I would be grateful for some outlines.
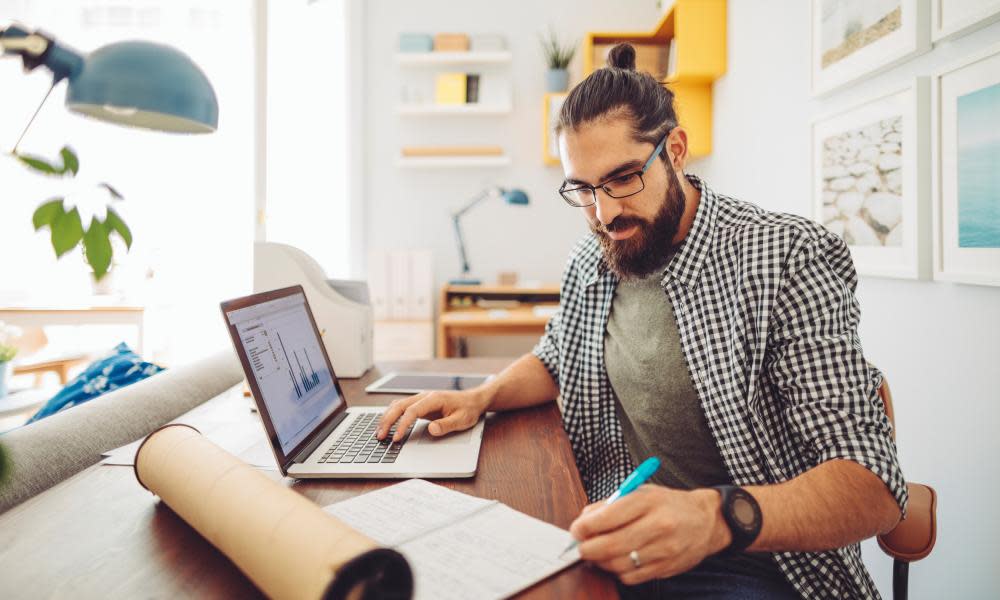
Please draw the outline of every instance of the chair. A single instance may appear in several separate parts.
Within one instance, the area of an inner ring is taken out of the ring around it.
[[[47,350],[48,339],[42,327],[33,327],[26,330],[21,337],[14,342],[19,354],[13,364],[13,375],[34,374],[36,387],[41,385],[42,375],[46,372],[55,372],[61,385],[66,385],[69,379],[69,371],[75,366],[85,363],[88,357],[81,353],[53,353]]]
[[[907,486],[909,495],[907,517],[903,520],[890,532],[877,536],[878,543],[882,550],[894,559],[893,574],[893,599],[898,600],[907,600],[909,563],[923,559],[931,553],[936,541],[936,491],[928,485],[909,482]],[[887,382],[884,377],[879,392],[887,415],[893,426],[893,439],[895,439],[895,429],[894,414],[890,390]]]

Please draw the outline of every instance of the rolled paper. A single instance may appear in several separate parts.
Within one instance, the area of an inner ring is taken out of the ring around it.
[[[404,557],[391,549],[379,548],[374,541],[326,513],[311,501],[272,480],[207,439],[191,426],[171,424],[154,431],[139,446],[134,464],[137,480],[224,554],[267,596],[277,599],[357,598],[411,598],[413,588],[412,572]]]

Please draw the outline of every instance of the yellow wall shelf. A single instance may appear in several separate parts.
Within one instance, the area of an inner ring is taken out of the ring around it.
[[[675,56],[668,61],[674,69],[663,78],[675,95],[675,103],[680,123],[688,132],[689,154],[695,158],[709,155],[712,148],[712,83],[726,72],[726,0],[676,0],[674,4],[663,16],[651,32],[592,32],[585,35],[583,45],[584,77],[605,64],[595,64],[595,48],[622,42],[631,42],[637,45],[671,47],[671,40]]]

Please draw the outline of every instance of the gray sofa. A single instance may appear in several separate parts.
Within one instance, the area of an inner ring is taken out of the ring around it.
[[[244,375],[235,354],[228,350],[196,363],[169,369],[152,377],[0,436],[0,442],[7,452],[11,470],[7,481],[0,485],[0,514],[99,461],[103,453],[131,442],[241,382]]]

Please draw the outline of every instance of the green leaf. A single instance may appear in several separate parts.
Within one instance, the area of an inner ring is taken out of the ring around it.
[[[36,231],[45,226],[51,226],[51,224],[65,213],[63,206],[63,198],[56,198],[48,201],[39,206],[33,214],[32,221]]]
[[[85,249],[85,257],[93,270],[95,279],[99,280],[108,272],[111,262],[113,251],[109,238],[110,232],[102,222],[98,221],[95,216],[92,221],[83,238]]]
[[[42,173],[52,175],[57,175],[62,174],[62,170],[49,163],[42,159],[18,154],[15,154],[16,158],[21,162],[31,168]]]
[[[50,225],[52,245],[56,253],[57,257],[60,257],[77,245],[83,237],[84,234],[78,209],[75,207],[71,210],[63,214]]]
[[[79,172],[79,161],[78,157],[72,149],[68,146],[65,146],[61,149],[60,154],[63,160],[63,175],[67,171],[71,171],[74,176]]]
[[[132,242],[132,235],[129,228],[120,216],[108,206],[106,219],[103,223],[110,233],[110,231],[115,231],[124,241],[128,249],[130,249]]]

